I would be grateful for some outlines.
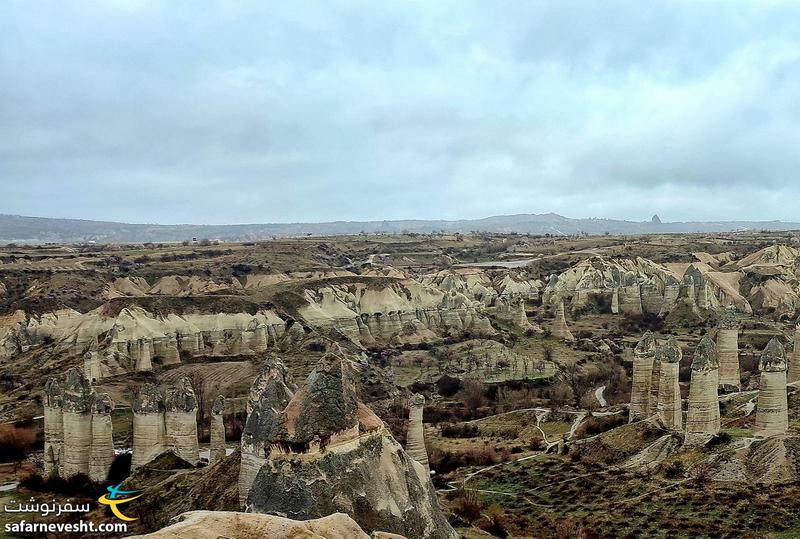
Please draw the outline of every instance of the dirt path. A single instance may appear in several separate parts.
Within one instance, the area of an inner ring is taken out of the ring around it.
[[[607,401],[605,399],[603,394],[606,387],[605,385],[599,387],[595,390],[594,394],[597,400],[601,407],[607,407],[608,405]]]

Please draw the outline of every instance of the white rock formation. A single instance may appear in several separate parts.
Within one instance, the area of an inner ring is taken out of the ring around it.
[[[95,395],[92,406],[91,433],[92,438],[88,477],[97,483],[106,481],[111,466],[115,457],[113,439],[113,433],[111,413],[114,408],[114,403],[108,394]]]
[[[557,306],[554,319],[551,326],[551,335],[558,339],[568,341],[574,341],[575,338],[570,331],[566,321],[564,303],[560,302]]]
[[[165,398],[165,439],[167,448],[173,450],[177,456],[194,465],[199,461],[199,448],[197,426],[197,418],[198,402],[190,380],[184,376],[179,382],[177,386],[169,389]]]
[[[224,396],[219,395],[215,400],[211,408],[210,439],[210,455],[209,462],[212,463],[224,458],[226,454],[226,444],[224,418],[225,400]]]
[[[707,335],[702,338],[695,351],[692,366],[687,419],[687,433],[697,435],[713,435],[718,433],[720,428],[720,415],[718,395],[719,377],[719,359],[714,341]]]
[[[660,365],[660,378],[657,407],[658,417],[669,430],[680,432],[683,424],[682,417],[682,405],[679,381],[679,365],[682,358],[682,351],[674,336],[669,336],[667,342],[657,347],[655,356]]]
[[[84,375],[82,369],[74,367],[68,371],[64,385],[63,410],[63,422],[64,442],[60,473],[62,477],[69,478],[79,474],[83,474],[88,476],[92,442],[92,423],[91,408],[93,401],[93,392],[88,380]]]
[[[64,438],[63,423],[63,391],[56,377],[49,377],[46,383],[44,393],[44,468],[45,478],[55,473],[60,473],[60,464],[62,459]]]
[[[633,422],[647,418],[651,414],[650,405],[650,397],[656,349],[656,342],[653,333],[648,330],[638,342],[634,350],[631,395],[631,400],[629,408],[629,421]]]
[[[790,383],[800,381],[800,318],[797,318],[794,336],[794,342],[792,355],[788,367],[788,382]]]
[[[132,467],[137,468],[147,463],[165,451],[165,427],[164,406],[161,394],[158,388],[154,384],[145,383],[138,391],[132,403],[133,417],[133,432]]]
[[[721,388],[725,390],[736,391],[740,390],[740,377],[738,351],[738,335],[739,327],[734,308],[731,306],[726,311],[721,318],[718,328],[717,337],[717,348],[719,356],[720,365],[719,370],[719,381]]]
[[[423,413],[425,400],[423,395],[414,393],[409,400],[409,420],[407,434],[406,451],[410,457],[424,466],[425,470],[429,472],[429,462],[424,437]]]
[[[758,437],[769,437],[787,434],[788,426],[788,412],[786,371],[787,367],[784,347],[777,338],[772,338],[762,353],[759,365],[760,375],[760,381],[756,412],[754,435]]]

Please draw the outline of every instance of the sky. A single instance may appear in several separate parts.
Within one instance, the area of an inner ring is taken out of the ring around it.
[[[0,4],[0,213],[136,222],[213,224],[352,220],[477,218],[502,214],[555,212],[566,216],[648,220],[656,213],[664,220],[800,220],[800,2],[739,0],[523,1],[390,1],[200,2],[131,0],[73,1],[3,0]]]

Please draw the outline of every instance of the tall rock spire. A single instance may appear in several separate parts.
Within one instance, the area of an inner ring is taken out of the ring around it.
[[[687,420],[687,433],[702,435],[717,434],[720,428],[720,414],[718,396],[719,374],[719,360],[716,345],[710,337],[707,335],[702,338],[695,351],[692,365]]]
[[[175,388],[170,388],[165,399],[165,422],[167,446],[172,448],[177,456],[192,464],[196,464],[199,460],[199,449],[197,427],[197,419],[198,403],[195,392],[188,377],[183,377]]]
[[[629,417],[631,422],[647,418],[650,414],[650,396],[656,347],[655,337],[652,332],[647,331],[638,342],[633,353],[633,369],[631,393],[631,400],[629,410]]]
[[[210,436],[210,449],[209,462],[212,463],[222,459],[226,456],[225,433],[225,428],[223,416],[225,405],[225,396],[219,395],[212,404],[211,413]]]
[[[81,368],[73,367],[68,371],[64,387],[63,409],[64,413],[63,418],[64,444],[62,463],[63,477],[68,478],[78,474],[88,475],[92,440],[92,431],[91,408],[93,401],[93,392],[89,382]]]
[[[660,365],[660,379],[657,408],[658,416],[667,428],[674,431],[681,431],[683,423],[681,397],[679,382],[679,365],[682,358],[682,351],[674,336],[670,336],[665,344],[658,347],[656,351],[656,359]]]
[[[413,394],[409,400],[409,420],[406,446],[406,450],[410,457],[424,466],[427,472],[429,470],[429,464],[424,437],[423,412],[425,400],[424,396],[419,394]]]
[[[165,431],[164,408],[162,396],[157,386],[146,382],[139,389],[132,402],[133,420],[133,444],[132,467],[136,468],[143,465],[164,452],[165,448]]]
[[[793,351],[788,367],[788,382],[790,383],[800,381],[800,317],[798,317],[795,327]]]
[[[786,434],[788,427],[788,409],[786,381],[786,373],[787,367],[784,347],[777,338],[772,338],[762,353],[759,365],[760,375],[759,393],[757,403],[756,417],[754,435],[760,437],[768,437]]]
[[[551,330],[552,336],[560,340],[573,341],[575,339],[566,323],[564,302],[563,300],[558,303],[556,310],[555,317],[553,321]]]
[[[717,348],[719,356],[720,365],[719,370],[719,379],[720,389],[724,391],[738,391],[740,388],[740,378],[738,352],[738,335],[739,327],[734,306],[730,305],[721,318],[718,326],[717,339]]]

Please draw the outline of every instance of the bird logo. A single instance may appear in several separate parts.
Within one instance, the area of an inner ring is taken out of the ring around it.
[[[138,519],[132,518],[125,515],[121,512],[118,506],[132,501],[143,495],[137,493],[141,490],[120,490],[122,483],[107,487],[108,494],[104,494],[97,500],[101,504],[109,506],[113,514],[118,518],[124,521],[134,521]]]

